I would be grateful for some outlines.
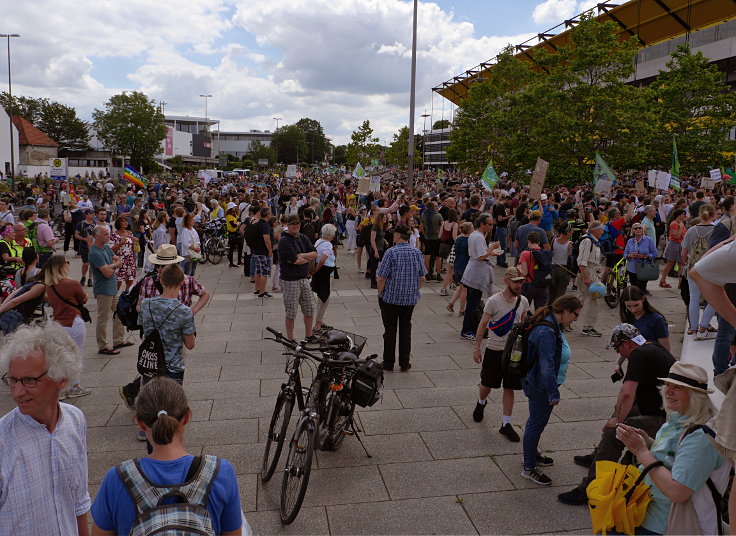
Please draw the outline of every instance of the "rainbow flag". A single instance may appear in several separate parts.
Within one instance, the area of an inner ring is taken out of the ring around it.
[[[142,176],[139,172],[129,165],[126,165],[124,171],[123,178],[128,181],[139,187],[147,188],[148,182],[146,178]]]

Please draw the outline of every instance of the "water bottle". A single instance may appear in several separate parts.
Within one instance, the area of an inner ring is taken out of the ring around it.
[[[523,337],[518,335],[511,350],[508,367],[512,371],[516,371],[520,368],[520,364],[523,350]]]

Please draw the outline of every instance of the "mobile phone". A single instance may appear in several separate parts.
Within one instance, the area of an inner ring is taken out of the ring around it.
[[[623,375],[617,371],[611,375],[611,380],[614,384],[615,383],[623,379]]]

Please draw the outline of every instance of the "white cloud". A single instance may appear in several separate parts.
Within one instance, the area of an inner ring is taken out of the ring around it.
[[[544,24],[555,25],[579,13],[577,0],[547,0],[537,5],[534,9],[532,16],[533,21],[537,24]]]
[[[319,120],[336,143],[348,142],[350,133],[366,118],[370,119],[379,138],[387,139],[408,120],[412,1],[406,0],[204,0],[184,4],[178,0],[109,2],[87,0],[39,0],[18,3],[4,14],[4,26],[24,36],[12,42],[14,94],[48,97],[76,107],[86,119],[112,95],[124,90],[142,90],[154,100],[166,100],[167,112],[203,116],[204,104],[199,94],[210,93],[209,116],[221,119],[223,129],[273,129],[273,116],[281,116],[283,125],[307,116]],[[523,42],[530,35],[478,36],[472,23],[460,20],[434,3],[421,2],[418,21],[417,114],[431,105],[431,87],[496,55],[506,44]],[[442,99],[435,97],[435,119],[439,119]],[[445,102],[445,117],[450,117],[450,104]]]

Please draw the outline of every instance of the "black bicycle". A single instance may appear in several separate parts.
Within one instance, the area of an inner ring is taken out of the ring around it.
[[[333,330],[324,335],[317,348],[308,352],[301,344],[288,340],[280,333],[270,328],[265,328],[276,337],[271,339],[283,345],[291,359],[287,362],[286,371],[289,377],[279,393],[269,427],[262,466],[262,481],[267,482],[272,476],[282,450],[294,404],[298,405],[301,413],[289,447],[281,489],[280,514],[282,524],[290,524],[297,516],[306,493],[315,449],[334,451],[338,449],[347,435],[354,435],[362,445],[354,419],[355,406],[368,407],[380,400],[382,393],[383,371],[373,355],[366,359],[358,359],[366,340],[356,344],[356,336],[337,330]],[[301,383],[300,366],[305,359],[318,363],[315,376],[309,388],[305,389]]]

